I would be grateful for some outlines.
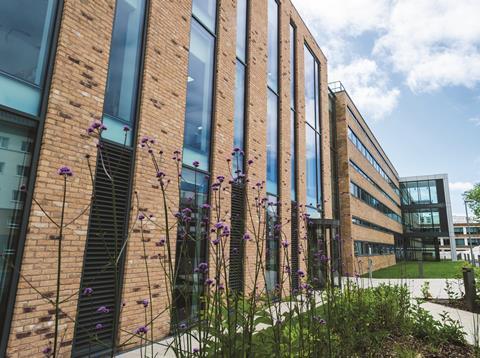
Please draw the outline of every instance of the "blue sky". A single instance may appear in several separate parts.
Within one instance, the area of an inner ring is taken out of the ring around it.
[[[450,182],[450,191],[454,214],[462,215],[464,211],[461,194],[475,183],[480,182],[480,20],[480,0],[292,0],[311,30],[329,61],[329,81],[341,80],[377,137],[401,176],[407,176],[448,173]]]

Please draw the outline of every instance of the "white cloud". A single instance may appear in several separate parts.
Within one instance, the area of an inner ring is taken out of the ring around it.
[[[384,118],[391,113],[398,103],[400,92],[397,88],[390,89],[388,86],[388,78],[385,72],[380,69],[375,61],[368,59],[362,58],[354,61],[347,65],[340,65],[335,67],[329,72],[329,81],[341,80],[355,103],[367,118],[374,120],[379,120]]]
[[[392,65],[395,70],[405,75],[406,83],[412,91],[419,92],[436,90],[446,86],[457,85],[473,88],[480,80],[480,24],[478,20],[480,12],[480,1],[476,0],[404,0],[395,2],[390,10],[387,28],[385,32],[376,42],[374,49],[374,55],[385,57]]]
[[[473,117],[469,119],[469,122],[472,122],[474,125],[479,126],[480,126],[480,117]]]
[[[469,182],[450,182],[449,185],[450,190],[454,191],[458,191],[463,192],[470,190],[474,187],[473,183]]]
[[[388,64],[392,70],[403,75],[405,84],[414,92],[422,92],[438,90],[447,86],[464,86],[471,89],[480,83],[480,0],[298,0],[293,1],[309,26],[334,68],[339,65],[345,65],[355,57],[354,46],[360,35],[367,33],[373,37],[374,44],[371,55],[372,59],[383,67]],[[337,78],[343,82],[345,78]]]

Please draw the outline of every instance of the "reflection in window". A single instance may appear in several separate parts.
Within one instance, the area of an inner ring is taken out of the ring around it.
[[[290,141],[291,181],[291,201],[297,201],[296,192],[296,134],[296,93],[295,88],[296,84],[295,61],[295,52],[296,46],[295,42],[296,38],[296,31],[294,26],[290,24],[290,105],[291,109],[290,128]]]
[[[277,198],[274,196],[268,196],[269,201],[267,209],[267,229],[266,252],[266,287],[269,292],[273,291],[278,283],[279,279],[279,244],[280,236],[278,226],[278,221]]]
[[[7,139],[11,146],[5,147],[0,147],[0,157],[3,161],[0,164],[0,170],[2,174],[0,177],[0,322],[4,322],[4,316],[12,278],[12,267],[15,263],[16,254],[18,247],[18,243],[25,196],[22,186],[27,184],[32,153],[19,150],[23,141],[29,141],[33,140],[34,132],[34,127],[24,127],[18,126],[7,120],[4,112],[0,112],[0,136]],[[0,333],[2,328],[0,324]]]
[[[319,63],[305,43],[304,49],[305,61],[305,94],[306,116],[306,158],[307,162],[306,169],[307,204],[313,208],[322,210],[321,194],[322,190],[321,157],[321,145],[320,126],[319,103]]]
[[[180,197],[180,212],[187,213],[183,215],[190,217],[192,221],[180,220],[180,224],[178,229],[176,250],[177,254],[176,267],[178,274],[175,284],[175,306],[177,310],[176,323],[179,323],[193,316],[198,312],[199,306],[199,295],[202,291],[203,284],[205,279],[205,273],[196,270],[200,263],[207,263],[206,246],[207,248],[206,227],[206,223],[208,219],[208,213],[201,207],[208,201],[208,178],[203,174],[183,167]],[[191,209],[191,214],[184,210],[185,208]]]
[[[39,112],[43,85],[50,46],[52,25],[57,4],[57,0],[17,0],[13,1],[0,1],[0,88],[9,90],[0,90],[0,104],[37,116]]]
[[[276,0],[268,0],[268,85],[270,89],[276,93],[278,92],[278,4]]]
[[[108,129],[103,136],[108,139],[123,144],[125,139],[124,125],[133,129],[136,111],[137,94],[139,81],[141,62],[142,43],[145,13],[145,0],[117,0],[110,53],[110,57],[104,108],[104,116],[103,120]],[[127,145],[132,145],[132,131],[127,133]]]
[[[268,91],[267,118],[267,192],[276,195],[278,194],[278,99],[276,95],[270,91]]]
[[[237,0],[237,29],[236,54],[238,59],[244,63],[246,63],[246,58],[247,36],[247,4],[248,0]]]
[[[215,32],[216,18],[216,6],[217,8],[216,0],[193,0],[193,6],[192,13],[198,20],[201,23],[213,33]]]
[[[213,73],[215,38],[204,29],[197,21],[192,18],[187,93],[186,113],[184,135],[184,147],[183,160],[184,164],[190,165],[194,161],[200,161],[200,169],[208,170],[208,165],[210,152],[210,148],[213,84]]]

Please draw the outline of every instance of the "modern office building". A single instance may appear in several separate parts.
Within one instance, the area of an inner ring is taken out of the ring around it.
[[[145,323],[145,309],[141,301],[149,296],[145,263],[148,258],[152,311],[159,314],[151,331],[155,340],[169,335],[172,325],[191,322],[200,307],[199,294],[205,289],[203,272],[197,270],[200,264],[216,265],[208,254],[210,225],[219,219],[212,216],[221,201],[222,223],[229,227],[229,269],[222,279],[233,290],[250,291],[256,246],[244,244],[243,235],[261,224],[266,228],[264,257],[266,274],[260,283],[266,291],[292,292],[299,284],[298,272],[306,271],[318,289],[330,279],[336,284],[341,275],[360,273],[394,264],[397,258],[438,258],[435,241],[450,236],[450,226],[441,222],[450,216],[447,184],[444,177],[414,178],[421,200],[406,188],[407,199],[401,199],[403,184],[409,189],[411,180],[402,180],[343,86],[327,86],[327,59],[289,0],[19,0],[0,3],[0,356],[38,357],[53,338],[51,297],[56,297],[59,246],[62,258],[60,291],[61,303],[62,356],[101,356],[128,339],[120,350],[135,349],[141,342],[130,334]],[[167,185],[165,192],[169,222],[176,222],[176,212],[189,212],[189,225],[178,225],[170,238],[172,259],[178,272],[173,283],[163,275],[165,259],[159,248],[167,233],[159,178],[179,178],[177,168],[181,169],[180,185]],[[246,215],[256,197],[246,186],[257,184],[268,203],[267,216],[259,221]],[[283,258],[279,227],[289,240],[291,284],[280,280],[287,268]],[[217,202],[218,183],[225,175],[232,183]],[[163,151],[165,160],[156,169],[149,155]],[[100,140],[92,137],[92,122],[105,127]],[[74,176],[60,176],[57,172],[62,165],[72,168]],[[429,202],[423,203],[424,180],[428,180]],[[402,212],[408,212],[408,229],[403,227]],[[175,307],[171,316],[166,308],[171,301]],[[249,182],[236,175],[248,172]],[[419,205],[428,204],[429,217]],[[421,254],[407,248],[421,246]],[[68,183],[64,203],[64,180]]]
[[[339,177],[341,230],[344,273],[352,275],[366,273],[370,267],[374,270],[395,264],[395,239],[403,234],[402,217],[398,173],[390,161],[341,82],[330,84],[335,100]]]
[[[442,175],[436,175],[402,178],[400,180],[404,229],[404,235],[396,241],[397,248],[403,248],[403,250],[397,250],[397,258],[409,260],[441,260],[440,247],[442,241],[449,240],[452,257],[456,259],[455,249],[454,230],[452,215],[451,204],[449,192],[448,175],[444,174]]]
[[[234,170],[245,171],[246,159],[255,161],[248,169],[251,182],[266,182],[263,192],[271,203],[268,216],[266,289],[277,288],[281,268],[280,239],[275,228],[279,223],[290,234],[293,280],[298,285],[297,269],[305,270],[306,263],[298,258],[301,238],[308,238],[309,273],[316,278],[320,288],[327,277],[324,265],[317,264],[320,253],[330,255],[337,279],[341,266],[338,239],[339,204],[337,198],[335,119],[327,84],[327,65],[325,56],[289,0],[176,0],[78,0],[20,0],[0,2],[0,205],[0,356],[38,357],[53,337],[51,297],[55,297],[58,241],[62,240],[61,297],[62,356],[80,357],[105,352],[144,323],[144,307],[137,303],[148,296],[144,263],[144,246],[154,259],[158,250],[155,244],[162,235],[162,210],[156,171],[146,151],[140,148],[143,136],[156,139],[155,150],[162,150],[169,158],[177,151],[181,152],[182,181],[179,188],[172,184],[166,189],[170,213],[187,207],[193,212],[195,240],[189,241],[187,250],[171,250],[179,271],[172,298],[161,269],[161,260],[150,260],[150,278],[154,283],[150,306],[160,315],[152,332],[157,340],[169,334],[172,321],[188,320],[198,309],[198,294],[203,288],[201,273],[194,270],[200,262],[208,262],[205,227],[199,224],[199,210],[207,203],[214,205],[214,191],[210,188],[218,176],[228,175],[232,165],[225,160],[236,146],[245,158],[235,163]],[[233,184],[232,195],[223,196],[222,205],[229,213],[224,222],[231,227],[231,249],[241,252],[231,264],[230,284],[238,289],[248,289],[251,266],[248,258],[255,257],[254,246],[242,247],[242,234],[252,228],[245,216],[245,187]],[[97,145],[86,130],[95,119],[108,128]],[[138,210],[158,218],[158,226],[148,222],[141,234],[134,226],[138,221]],[[75,174],[67,179],[66,205],[62,206],[63,179],[56,171],[66,164]],[[169,177],[178,178],[175,161],[162,168]],[[164,310],[171,298],[176,304],[176,317],[172,317]],[[67,225],[60,237],[58,229],[62,211]],[[123,350],[138,346],[139,338],[133,338]],[[308,225],[302,224],[305,209],[309,216]],[[93,288],[94,295],[84,294],[85,287]],[[111,252],[120,253],[112,265]]]
[[[453,230],[454,230],[457,259],[469,261],[471,260],[471,246],[474,252],[475,260],[480,260],[476,253],[479,249],[480,243],[480,222],[475,217],[469,218],[468,223],[466,216],[453,216]],[[440,254],[443,259],[451,259],[451,255],[450,238],[442,238],[440,241]]]

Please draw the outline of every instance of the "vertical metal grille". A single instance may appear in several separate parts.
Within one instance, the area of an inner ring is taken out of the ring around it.
[[[298,233],[299,229],[298,216],[298,207],[296,203],[292,201],[291,206],[291,265],[292,285],[292,289],[297,289],[299,285],[298,277],[299,263],[299,237]]]
[[[130,178],[130,171],[132,159],[132,151],[122,146],[105,142],[102,150],[103,160],[103,166],[99,155],[95,173],[94,192],[86,243],[83,270],[78,306],[77,319],[72,353],[72,357],[100,356],[111,350],[116,332],[114,332],[120,304],[120,295],[115,293],[120,291],[120,280],[123,263],[123,258],[115,268],[115,261],[118,256],[125,239],[128,222],[128,214]],[[88,287],[93,289],[93,295],[84,295],[83,290]],[[108,309],[109,313],[98,313],[97,309],[103,306]],[[104,167],[113,180],[113,184],[105,171]],[[97,324],[101,324],[103,328],[97,329]]]
[[[245,185],[242,183],[232,183],[231,208],[231,229],[230,252],[229,281],[229,288],[234,291],[240,292],[243,290],[244,262],[244,242],[243,244],[244,225]]]

